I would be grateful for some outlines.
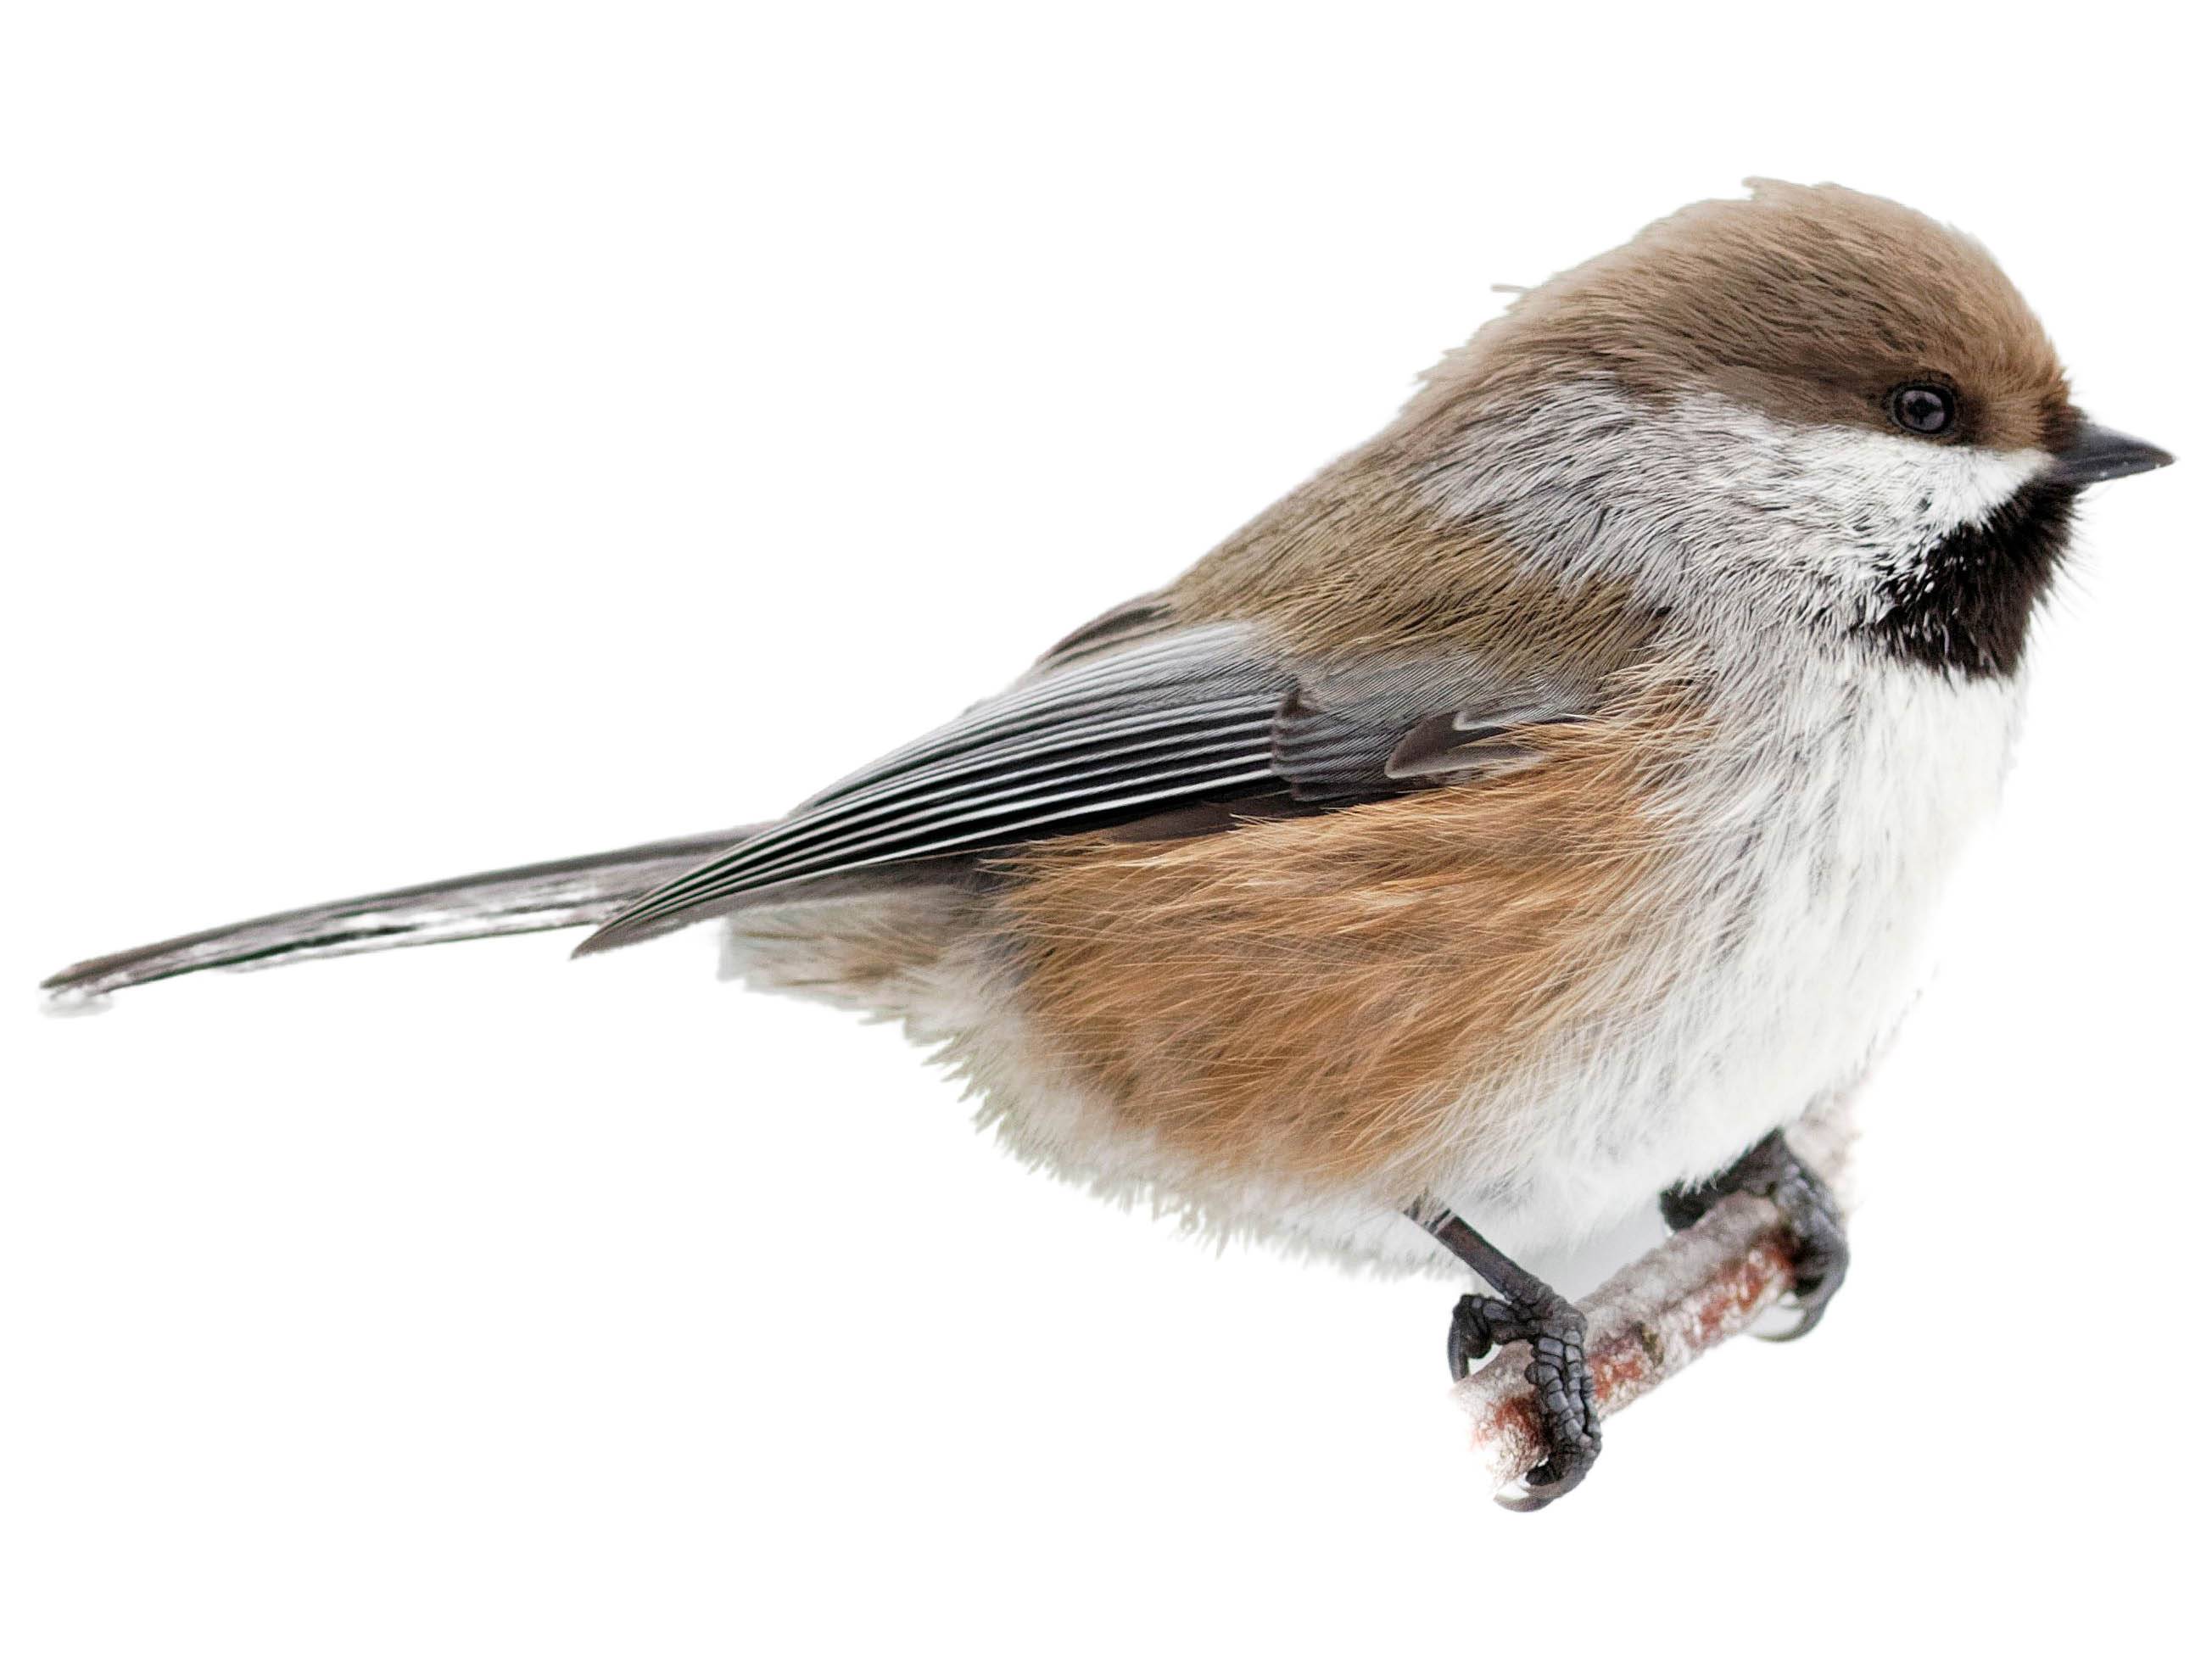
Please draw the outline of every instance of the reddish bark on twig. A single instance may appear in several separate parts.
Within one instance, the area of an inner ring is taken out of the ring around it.
[[[1751,1323],[1789,1290],[1795,1278],[1790,1237],[1778,1210],[1765,1200],[1737,1194],[1722,1201],[1692,1228],[1674,1236],[1609,1279],[1580,1305],[1589,1321],[1587,1344],[1601,1419],[1608,1418]],[[1521,1375],[1528,1362],[1527,1345],[1514,1342],[1455,1387],[1454,1398],[1473,1418],[1473,1447],[1500,1490],[1518,1480],[1544,1456],[1530,1388]]]

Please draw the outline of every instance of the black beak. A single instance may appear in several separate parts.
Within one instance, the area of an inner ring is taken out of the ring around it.
[[[2071,443],[2054,455],[2052,465],[2041,476],[2046,481],[2080,487],[2143,472],[2171,465],[2175,457],[2154,445],[2085,422],[2078,429]]]

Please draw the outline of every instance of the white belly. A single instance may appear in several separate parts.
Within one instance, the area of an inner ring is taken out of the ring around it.
[[[1527,1155],[1510,1174],[1470,1168],[1462,1200],[1471,1218],[1488,1208],[1501,1243],[1541,1249],[1569,1243],[1645,1206],[1664,1186],[1717,1170],[1756,1139],[1856,1082],[1903,1016],[1923,977],[1924,941],[1941,886],[1969,833],[1995,802],[2008,762],[2020,699],[2016,684],[1993,680],[1957,686],[1912,668],[1859,666],[1844,696],[1806,694],[1790,732],[1741,771],[1759,781],[1706,781],[1712,795],[1696,808],[1714,836],[1689,872],[1696,887],[1681,936],[1668,942],[1674,983],[1634,1041],[1584,1042],[1525,1119],[1535,1127]]]

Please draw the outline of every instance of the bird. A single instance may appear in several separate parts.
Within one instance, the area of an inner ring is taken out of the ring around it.
[[[1514,298],[1425,374],[1389,424],[1272,504],[1176,578],[1066,635],[1015,683],[769,821],[283,913],[78,963],[45,988],[80,1001],[174,975],[544,929],[588,927],[586,955],[713,921],[732,977],[896,1021],[981,1097],[980,1119],[1021,1158],[1109,1198],[1142,1197],[1207,1235],[1256,1238],[1338,1261],[1474,1277],[1449,1311],[1446,1358],[1455,1377],[1504,1343],[1526,1341],[1545,1454],[1510,1503],[1538,1509],[1580,1486],[1602,1449],[1582,1313],[1521,1258],[1586,1238],[1654,1203],[1680,1228],[1730,1191],[1773,1198],[1791,1230],[1800,1334],[1820,1318],[1850,1260],[1841,1212],[1789,1133],[1873,1064],[1920,982],[1929,910],[1970,830],[1996,803],[2019,725],[2029,635],[2067,555],[2075,502],[2087,486],[2166,465],[2166,451],[2088,422],[2037,317],[1979,243],[1909,207],[1838,185],[1750,179],[1746,193],[1691,204]]]

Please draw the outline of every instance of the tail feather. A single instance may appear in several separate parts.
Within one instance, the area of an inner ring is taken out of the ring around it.
[[[129,987],[211,968],[256,968],[359,952],[604,923],[639,897],[744,839],[749,830],[736,829],[655,842],[611,852],[471,875],[268,915],[76,963],[46,980],[41,988],[60,1001],[82,1001]]]

